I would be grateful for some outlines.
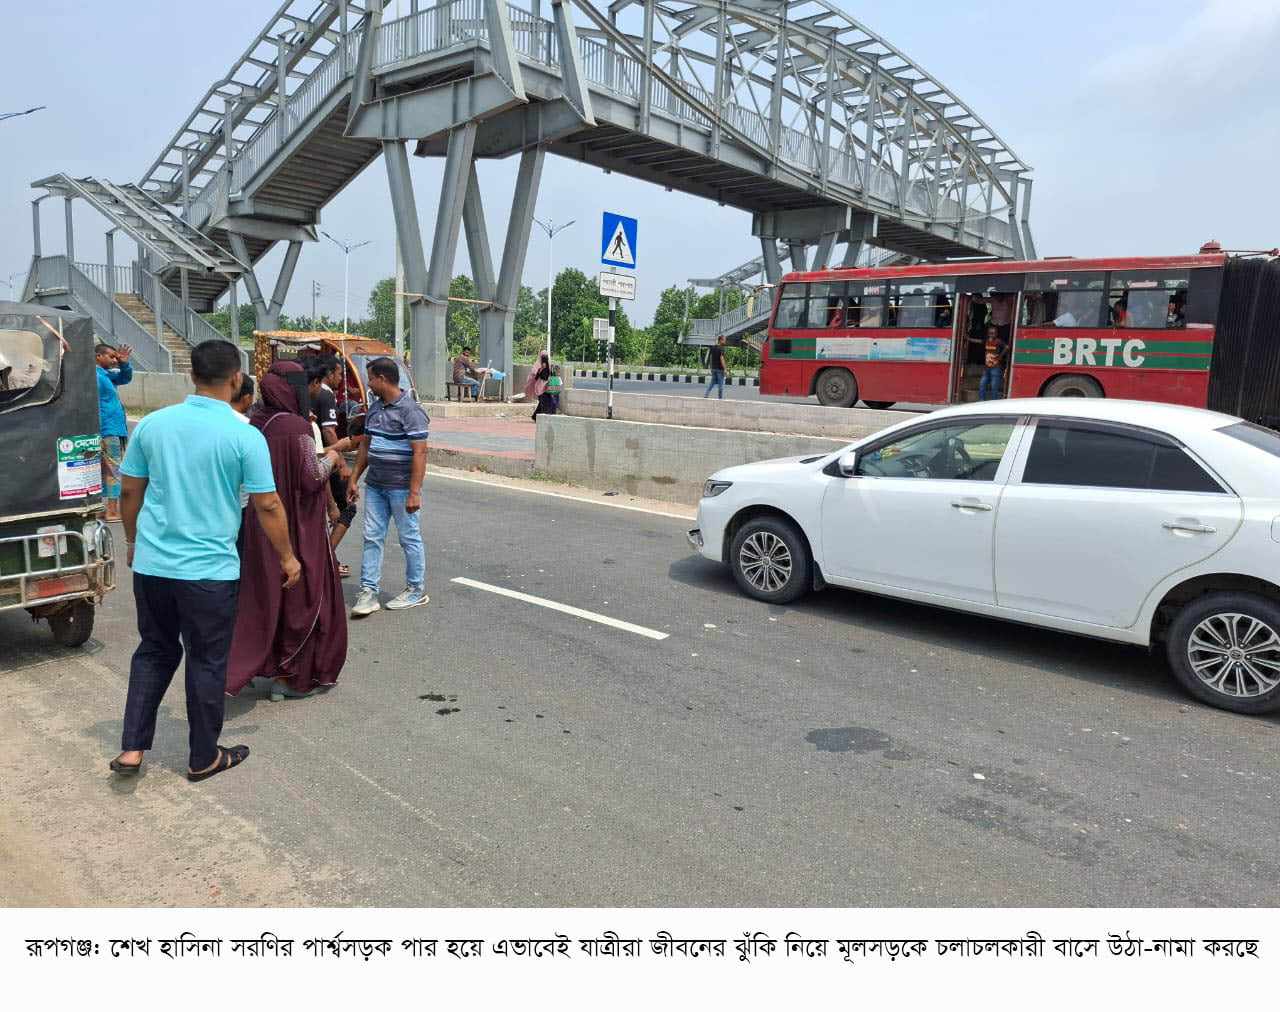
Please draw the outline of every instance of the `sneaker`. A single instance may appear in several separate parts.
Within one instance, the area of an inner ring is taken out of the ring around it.
[[[381,608],[376,591],[362,587],[351,611],[351,617],[366,617]]]
[[[404,591],[388,602],[386,606],[388,610],[402,610],[429,603],[429,597],[422,588],[407,587]]]

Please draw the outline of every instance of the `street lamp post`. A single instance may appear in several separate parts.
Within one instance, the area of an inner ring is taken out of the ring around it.
[[[551,220],[544,222],[534,217],[534,221],[547,235],[549,240],[548,255],[548,276],[546,318],[547,342],[546,350],[549,360],[551,356],[551,306],[553,279],[553,243],[555,236],[575,223],[576,219],[555,227]]]
[[[372,240],[368,240],[357,243],[347,243],[337,239],[328,233],[322,230],[322,234],[333,242],[344,251],[345,258],[344,263],[344,305],[343,330],[344,336],[348,331],[349,268],[349,260],[351,252],[364,246],[371,244]]]

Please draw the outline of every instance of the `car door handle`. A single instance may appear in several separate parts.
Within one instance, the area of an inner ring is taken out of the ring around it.
[[[1191,521],[1179,521],[1165,521],[1162,525],[1164,529],[1175,532],[1179,532],[1195,534],[1212,534],[1216,533],[1216,528],[1211,526]]]
[[[958,509],[963,511],[966,510],[978,512],[987,512],[992,511],[994,507],[992,505],[976,500],[956,500],[951,503],[952,508]]]

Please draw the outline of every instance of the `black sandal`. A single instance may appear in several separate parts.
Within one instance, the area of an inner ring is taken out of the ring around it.
[[[109,766],[112,771],[121,775],[130,776],[138,774],[143,763],[130,764],[121,762],[117,757],[110,761]]]
[[[190,782],[196,783],[207,779],[242,763],[249,756],[249,747],[244,745],[238,745],[230,748],[218,747],[219,756],[212,767],[204,771],[197,773],[188,771],[187,778]]]

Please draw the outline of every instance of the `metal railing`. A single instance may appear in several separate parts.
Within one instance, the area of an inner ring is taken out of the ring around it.
[[[128,265],[119,265],[111,266],[106,264],[82,262],[77,261],[75,265],[94,285],[111,295],[122,293],[127,294],[136,292],[135,269]]]
[[[109,294],[75,264],[69,264],[65,255],[43,257],[36,265],[36,297],[42,290],[67,291],[77,309],[91,317],[100,336],[111,339],[113,343],[126,343],[134,347],[134,363],[146,370],[172,372],[172,356],[164,345],[116,302]]]
[[[228,337],[215,328],[188,306],[161,282],[158,286],[161,298],[161,322],[181,337],[190,348],[209,340],[227,341]],[[156,282],[154,274],[139,266],[135,269],[137,282],[133,292],[155,313],[155,300]],[[245,349],[239,348],[243,367],[247,372],[249,368],[249,356]]]
[[[488,31],[483,0],[447,0],[449,1],[382,24],[378,33],[373,61],[373,69],[382,69],[414,58],[423,54],[448,48],[457,43],[488,39]],[[532,21],[532,14],[523,11],[524,20]]]
[[[0,538],[0,545],[21,544],[22,571],[0,573],[0,611],[23,608],[97,596],[115,588],[113,541],[109,527],[102,520],[89,520],[81,531],[63,530],[50,534],[37,533]],[[54,594],[41,594],[39,584],[45,581],[57,581],[62,584]],[[41,556],[42,547],[55,538],[52,555]],[[83,578],[83,586],[67,587],[65,583],[78,576]],[[37,564],[41,559],[49,560],[47,567]],[[15,584],[17,592],[15,600],[12,588]]]

